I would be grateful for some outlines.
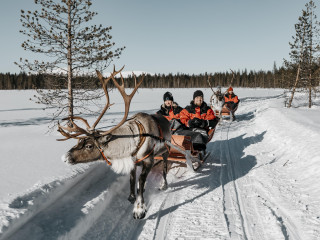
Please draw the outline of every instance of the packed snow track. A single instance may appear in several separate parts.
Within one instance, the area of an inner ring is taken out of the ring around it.
[[[320,205],[318,188],[312,186],[308,179],[296,174],[299,169],[306,171],[306,166],[301,163],[301,157],[308,157],[310,166],[318,161],[317,155],[299,147],[295,141],[291,141],[290,135],[286,135],[288,131],[301,131],[296,123],[290,122],[278,107],[283,101],[283,96],[279,93],[262,97],[249,96],[243,98],[236,114],[237,120],[232,122],[226,119],[219,123],[212,141],[206,147],[212,153],[203,166],[196,173],[181,167],[173,167],[168,175],[169,187],[166,191],[157,190],[162,180],[160,171],[153,171],[148,177],[145,196],[148,212],[143,220],[134,220],[132,214],[133,206],[127,199],[129,195],[129,176],[116,175],[103,161],[84,165],[76,169],[73,175],[66,178],[57,179],[16,197],[1,209],[2,225],[0,239],[12,240],[27,239],[147,239],[206,239],[273,240],[278,239],[289,240],[320,239]],[[316,149],[316,142],[309,139],[308,147]],[[291,148],[300,149],[296,155],[292,153]],[[277,124],[273,123],[277,118]],[[318,172],[313,173],[318,176]]]

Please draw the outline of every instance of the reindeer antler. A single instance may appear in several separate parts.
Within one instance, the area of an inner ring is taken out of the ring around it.
[[[58,141],[64,141],[70,139],[70,138],[81,139],[85,138],[87,136],[79,136],[84,134],[87,135],[91,134],[90,132],[80,127],[74,123],[73,118],[76,119],[78,119],[83,121],[88,125],[86,126],[90,127],[85,119],[83,119],[79,117],[74,117],[70,118],[66,118],[62,120],[70,120],[72,124],[72,127],[69,127],[61,126],[59,122],[58,123],[58,130],[62,135],[66,137],[65,139],[58,139]],[[71,133],[74,132],[76,133]]]
[[[136,77],[133,73],[133,75],[135,82],[135,87],[133,91],[132,91],[130,95],[127,95],[125,91],[124,80],[122,75],[120,72],[121,81],[121,85],[115,80],[114,75],[111,76],[114,84],[117,88],[121,94],[124,100],[125,104],[125,114],[123,118],[120,123],[119,123],[114,127],[107,131],[101,133],[101,135],[106,135],[118,128],[126,121],[129,112],[131,101],[138,88],[139,88],[143,81],[145,75],[143,74],[142,73],[141,79],[137,84],[137,80]]]
[[[230,70],[232,73],[232,79],[230,85],[231,87],[233,85],[234,75],[235,75],[233,70],[231,68]]]
[[[125,92],[124,80],[122,76],[121,72],[124,68],[124,65],[120,70],[116,71],[114,66],[113,74],[112,72],[109,78],[103,78],[102,74],[97,70],[96,72],[99,79],[102,85],[106,98],[106,103],[104,108],[93,125],[91,127],[87,120],[79,116],[75,116],[63,119],[64,120],[69,120],[72,124],[72,126],[61,126],[58,122],[58,130],[66,139],[58,139],[58,141],[62,141],[67,140],[71,138],[77,139],[81,139],[85,138],[89,136],[95,136],[98,134],[99,136],[106,135],[118,128],[126,121],[129,112],[130,106],[131,101],[135,93],[142,83],[144,78],[144,73],[141,78],[141,79],[138,83],[135,75],[133,74],[135,82],[135,87],[129,96]],[[123,118],[119,124],[109,130],[103,132],[99,131],[99,132],[95,130],[95,128],[103,116],[106,112],[113,104],[110,104],[110,100],[107,87],[108,83],[111,79],[121,94],[124,100],[125,104],[125,113]],[[85,124],[86,129],[80,127],[72,120],[79,120]],[[122,83],[120,84],[115,80],[115,76],[120,73]]]
[[[99,122],[105,113],[109,108],[109,107],[113,105],[114,104],[110,104],[110,100],[108,92],[107,85],[110,80],[114,78],[114,76],[121,72],[124,68],[126,66],[123,66],[120,70],[116,71],[114,65],[114,69],[112,74],[107,78],[103,78],[102,74],[97,70],[96,71],[96,72],[101,83],[105,94],[106,98],[107,101],[105,106],[98,118],[92,126],[92,129],[95,129],[96,126]]]
[[[210,80],[212,76],[210,75],[209,74],[207,81],[213,93],[214,93],[214,91],[210,82]]]

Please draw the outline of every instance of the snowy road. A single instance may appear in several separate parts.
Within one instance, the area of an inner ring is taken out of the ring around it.
[[[39,190],[23,195],[10,205],[12,209],[26,209],[20,217],[9,220],[10,224],[2,229],[1,239],[146,239],[224,239],[257,240],[292,239],[297,240],[312,239],[320,239],[320,229],[318,188],[306,183],[307,179],[298,178],[294,173],[301,168],[300,156],[305,156],[304,149],[299,150],[299,154],[292,154],[290,148],[295,147],[294,143],[286,146],[289,141],[279,143],[279,140],[289,128],[286,123],[293,127],[275,107],[283,100],[279,94],[262,98],[248,97],[243,99],[237,113],[237,120],[233,122],[223,121],[218,127],[213,139],[207,146],[211,156],[199,171],[195,173],[183,168],[175,168],[169,175],[169,189],[163,192],[159,191],[158,187],[161,176],[156,172],[149,175],[145,194],[148,211],[144,220],[134,220],[132,216],[133,206],[126,200],[129,194],[129,177],[117,175],[110,170],[104,162],[90,164],[87,169],[70,178],[53,182],[49,185],[48,194],[39,194]],[[278,117],[280,126],[283,132],[273,125],[272,113]],[[309,140],[309,148],[317,145],[314,141]],[[308,159],[314,159],[314,155],[307,155]],[[24,206],[32,198],[32,204]]]

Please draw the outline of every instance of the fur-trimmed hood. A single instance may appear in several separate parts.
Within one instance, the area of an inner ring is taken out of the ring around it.
[[[188,105],[185,109],[190,113],[194,113],[196,112],[195,109],[200,106],[195,105],[193,99],[190,103],[190,105]],[[200,112],[201,114],[206,113],[207,113],[208,109],[209,109],[211,108],[207,105],[206,101],[205,103],[204,101],[200,107]]]
[[[169,111],[171,110],[171,107],[167,107],[164,103],[160,106],[160,110],[156,113],[161,114],[167,116],[169,115]],[[172,109],[173,109],[173,113],[176,114],[180,113],[182,109],[178,104],[179,103],[173,102]]]

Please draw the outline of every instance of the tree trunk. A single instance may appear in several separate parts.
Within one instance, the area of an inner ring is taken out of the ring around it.
[[[309,68],[309,108],[311,108],[312,104],[312,71],[313,53],[313,30],[312,32],[313,26],[313,18],[312,7],[310,8],[311,12],[310,18],[311,32],[310,43],[309,47],[310,51]]]
[[[288,108],[290,108],[292,104],[293,98],[298,84],[300,71],[301,69],[302,55],[304,47],[305,33],[305,27],[306,29],[305,25],[303,29],[303,34],[301,44],[301,46],[299,60],[298,69],[296,77],[296,79],[293,90],[292,91],[291,97],[289,101]]]
[[[288,108],[289,108],[291,107],[294,96],[297,86],[299,80],[300,68],[300,63],[298,66],[298,69],[295,82],[294,86],[292,90],[290,99],[288,104]]]
[[[312,87],[310,84],[309,89],[309,108],[313,107],[312,106]]]
[[[71,29],[71,0],[68,0],[68,39],[67,54],[68,64],[67,62],[68,67],[67,71],[68,83],[68,103],[69,117],[73,117],[73,99],[72,80],[72,55],[71,46],[72,48],[71,41],[72,36]]]

